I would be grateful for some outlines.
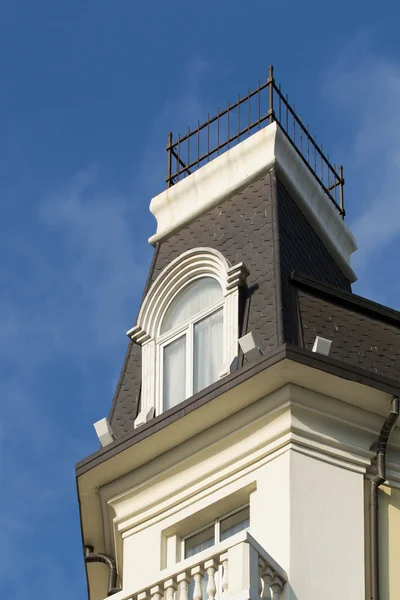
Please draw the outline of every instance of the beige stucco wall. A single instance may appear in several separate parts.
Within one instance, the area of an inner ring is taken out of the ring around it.
[[[337,599],[337,588],[331,585],[332,572],[339,573],[346,599],[365,600],[363,493],[364,463],[368,459],[353,452],[350,443],[364,444],[365,431],[354,430],[349,421],[360,413],[321,396],[291,385],[271,394],[138,469],[104,491],[105,506],[111,507],[112,525],[117,538],[123,537],[117,549],[117,558],[125,594],[154,584],[162,577],[160,569],[173,567],[172,556],[166,557],[167,538],[176,534],[179,538],[248,501],[250,505],[251,534],[288,574],[290,583],[286,588],[283,600],[320,600],[322,594],[325,600]],[[328,409],[339,414],[341,419],[328,415]],[[343,448],[338,447],[344,437],[347,441]]]
[[[339,576],[341,595],[344,599],[364,600],[370,596],[365,590],[365,571],[368,566],[363,544],[365,536],[363,513],[368,521],[368,483],[364,484],[365,473],[369,472],[374,453],[371,449],[380,431],[383,417],[366,409],[297,385],[289,384],[276,389],[236,411],[231,410],[233,396],[197,412],[196,419],[208,424],[202,430],[194,429],[194,420],[182,419],[180,427],[186,427],[184,440],[172,426],[138,445],[124,474],[96,487],[101,506],[106,552],[115,555],[124,590],[115,599],[125,600],[137,591],[162,580],[162,570],[173,571],[175,562],[182,560],[175,551],[181,537],[249,501],[250,505],[251,534],[287,573],[289,580],[281,600],[337,600],[338,587],[332,585],[332,572]],[[400,491],[387,488],[380,491],[381,502],[382,560],[390,563],[388,571],[382,574],[382,599],[400,599],[400,574],[396,562],[400,553],[396,543],[400,533]],[[390,478],[396,482],[400,460],[395,452],[388,462]],[[104,600],[104,584],[102,592],[91,589],[91,600]],[[157,453],[150,459],[143,459],[152,444],[157,444]],[[210,410],[215,421],[211,425],[206,419]],[[224,412],[229,399],[230,412]]]
[[[380,537],[379,541],[380,561],[380,590],[381,598],[385,600],[398,600],[400,597],[400,569],[399,565],[400,557],[400,489],[392,488],[388,486],[382,486],[379,491],[379,531]],[[370,575],[369,562],[370,557],[369,552],[369,496],[370,488],[369,481],[365,481],[365,490],[366,552],[367,597],[370,597],[370,592],[369,579]]]

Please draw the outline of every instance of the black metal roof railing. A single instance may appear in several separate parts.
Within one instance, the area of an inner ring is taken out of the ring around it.
[[[234,146],[267,124],[276,122],[318,182],[343,219],[345,215],[343,192],[344,181],[343,174],[343,167],[331,163],[328,155],[324,154],[322,146],[317,144],[315,137],[310,134],[308,125],[303,124],[302,117],[297,116],[294,105],[290,105],[288,99],[281,91],[281,86],[276,84],[272,65],[269,69],[269,77],[265,83],[259,84],[257,88],[243,97],[238,96],[237,101],[223,110],[218,109],[217,115],[211,118],[209,114],[206,122],[197,125],[195,129],[188,128],[188,132],[174,141],[172,133],[168,133],[168,173],[166,179],[167,187],[170,187],[202,166],[226,150]]]

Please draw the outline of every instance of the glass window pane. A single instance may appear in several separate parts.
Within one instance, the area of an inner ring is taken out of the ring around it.
[[[223,310],[221,309],[195,324],[194,329],[194,393],[198,392],[214,382],[218,380],[220,370],[222,366],[223,346]]]
[[[204,277],[195,281],[184,289],[171,304],[166,313],[161,328],[161,333],[168,331],[179,325],[213,304],[222,298],[222,289],[217,280],[211,277]]]
[[[221,520],[220,527],[220,542],[232,536],[240,531],[247,529],[250,525],[250,520],[249,507],[245,507],[232,515]]]
[[[164,411],[185,400],[186,396],[186,335],[182,336],[163,348],[163,399]]]
[[[214,545],[215,542],[214,525],[212,525],[198,533],[186,538],[185,543],[185,558],[192,556]]]

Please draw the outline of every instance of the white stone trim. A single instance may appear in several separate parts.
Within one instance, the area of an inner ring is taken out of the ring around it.
[[[138,501],[139,495],[155,484],[157,477],[109,497],[106,501],[113,509],[113,523],[115,527],[115,535],[120,535],[129,529],[133,533],[166,516],[183,510],[183,506],[190,506],[195,498],[207,497],[213,492],[240,481],[244,486],[252,480],[252,473],[284,452],[291,450],[355,473],[364,474],[370,469],[375,452],[370,450],[371,440],[376,440],[376,431],[371,428],[370,415],[361,409],[355,409],[343,403],[338,407],[337,402],[328,397],[324,398],[324,411],[321,410],[321,400],[319,396],[308,390],[289,384],[269,396],[270,411],[259,416],[253,413],[247,424],[240,429],[240,433],[236,430],[226,436],[225,454],[217,450],[221,445],[221,439],[217,438],[199,451],[196,455],[198,461],[209,452],[218,457],[218,468],[213,469],[208,477],[203,473],[191,484],[188,477],[176,479],[167,493],[159,498],[159,504],[148,505],[148,501]],[[177,464],[164,469],[158,476],[159,480],[170,479],[176,474]],[[193,461],[193,453],[180,462],[179,469],[186,472],[186,467]],[[232,448],[240,437],[240,452],[233,453]],[[395,465],[389,462],[390,476],[393,477]],[[381,423],[381,419],[374,416],[372,421]],[[251,440],[251,432],[258,431]]]
[[[138,317],[136,326],[126,332],[132,341],[142,346],[142,370],[141,411],[135,422],[135,427],[147,422],[156,410],[160,411],[161,401],[160,397],[161,389],[159,378],[157,343],[163,318],[169,306],[176,296],[190,283],[201,277],[213,277],[220,283],[223,294],[223,322],[224,340],[223,363],[231,363],[237,355],[238,335],[239,287],[244,283],[249,272],[243,263],[231,266],[221,253],[211,248],[195,248],[184,253],[170,263],[160,274],[150,288],[142,304]]]
[[[356,276],[350,265],[351,254],[357,249],[357,244],[352,234],[317,181],[276,123],[272,123],[196,171],[192,174],[152,199],[150,209],[157,221],[157,231],[149,240],[150,244],[159,242],[170,234],[222,202],[250,184],[275,165],[283,176],[301,210],[314,227],[325,244],[351,281],[356,281]]]

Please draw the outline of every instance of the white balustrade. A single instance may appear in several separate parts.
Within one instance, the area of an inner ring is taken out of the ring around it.
[[[261,600],[279,600],[284,586],[287,580],[285,572],[279,566],[264,550],[248,532],[241,532],[221,543],[175,565],[175,567],[164,571],[165,575],[158,582],[136,592],[125,593],[125,589],[112,597],[116,600],[229,600],[229,596],[238,596],[244,600],[253,600],[257,597]]]
[[[203,600],[203,595],[202,584],[204,573],[202,566],[198,565],[191,569],[191,573],[193,577],[194,583],[193,600]]]
[[[219,563],[214,559],[204,562],[204,566],[208,576],[207,589],[206,587],[208,600],[214,600],[217,590],[215,576],[218,569]]]
[[[184,572],[177,575],[177,579],[179,594],[179,600],[189,600],[189,594],[190,576],[188,573]],[[140,600],[139,597],[138,600]]]
[[[220,559],[222,567],[222,592],[223,600],[226,600],[228,596],[228,553],[225,553],[220,556]]]

